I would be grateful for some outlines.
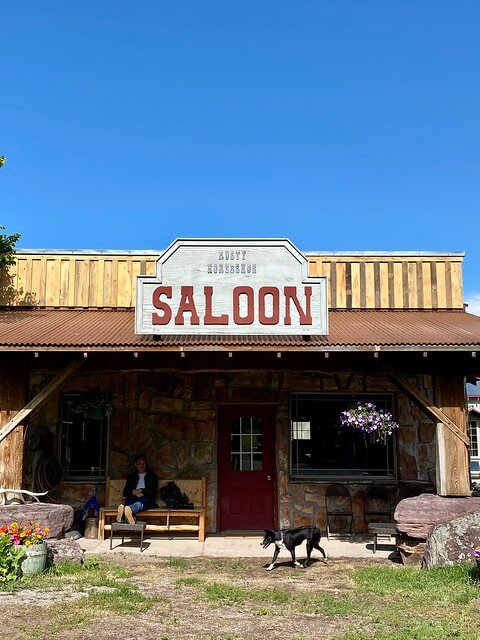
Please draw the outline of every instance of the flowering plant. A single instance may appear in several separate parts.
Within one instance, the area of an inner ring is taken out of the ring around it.
[[[368,433],[373,433],[377,442],[385,441],[387,435],[391,435],[394,429],[398,428],[399,424],[393,420],[393,415],[382,409],[378,409],[376,405],[370,402],[363,403],[358,401],[357,404],[340,414],[340,425],[350,427]]]
[[[0,537],[4,538],[9,538],[11,543],[16,546],[21,545],[28,546],[41,543],[48,534],[50,530],[48,527],[42,529],[38,523],[32,521],[28,524],[20,524],[16,522],[11,522],[9,526],[5,524],[0,526]]]
[[[112,393],[105,393],[98,391],[92,391],[85,395],[80,403],[75,406],[72,410],[78,413],[82,413],[89,417],[97,417],[96,412],[100,412],[103,416],[108,417],[111,415],[115,407],[115,400]]]
[[[480,558],[480,546],[478,546],[472,549],[472,553],[473,557],[478,558]]]

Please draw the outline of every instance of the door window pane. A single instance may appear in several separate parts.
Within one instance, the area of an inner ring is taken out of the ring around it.
[[[262,418],[258,416],[243,416],[232,419],[230,427],[231,461],[231,469],[235,471],[257,471],[262,470],[263,466],[262,457]]]

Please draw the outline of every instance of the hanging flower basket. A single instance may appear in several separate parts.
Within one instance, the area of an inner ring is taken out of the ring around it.
[[[101,419],[101,418],[110,416],[115,406],[115,401],[112,393],[103,393],[99,391],[94,391],[87,394],[81,403],[77,404],[73,411],[84,414],[87,418]]]
[[[376,405],[370,402],[363,403],[358,401],[357,404],[340,414],[340,424],[344,427],[350,427],[368,434],[372,435],[374,441],[386,444],[386,440],[387,436],[391,435],[395,429],[399,428],[399,424],[394,421],[392,414],[382,409],[378,409]]]

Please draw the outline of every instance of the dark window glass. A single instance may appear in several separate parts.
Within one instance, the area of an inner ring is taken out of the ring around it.
[[[392,411],[392,396],[384,394],[373,394],[365,395],[291,394],[291,473],[293,477],[338,476],[390,476],[394,474],[393,436],[388,436],[385,444],[376,442],[373,436],[340,424],[340,413],[360,401],[373,403],[380,409]]]
[[[81,404],[85,396],[81,394],[66,394],[62,396],[61,409],[61,442],[60,447],[62,464],[68,478],[102,477],[106,476],[106,462],[108,431],[108,418],[101,415],[87,414],[75,410]]]

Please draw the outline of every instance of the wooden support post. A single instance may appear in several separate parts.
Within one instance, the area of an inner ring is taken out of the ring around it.
[[[437,487],[437,494],[444,496],[469,496],[470,492],[469,455],[468,449],[460,439],[450,430],[446,428],[445,423],[437,424],[437,469],[436,473]],[[442,374],[438,376],[436,383],[436,399],[445,414],[466,433],[467,429],[467,414],[465,408],[465,382],[463,377]]]
[[[23,358],[17,356],[17,360],[5,355],[1,357],[0,376],[0,427],[6,424],[25,404],[27,396],[28,382],[28,370]],[[22,488],[23,476],[24,430],[24,426],[22,425],[7,436],[0,444],[0,486],[8,488]]]

